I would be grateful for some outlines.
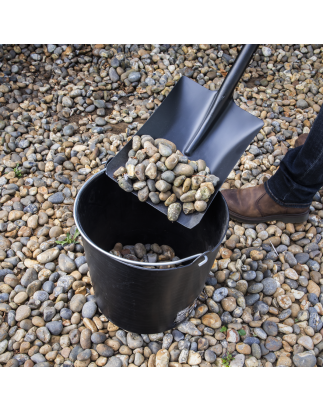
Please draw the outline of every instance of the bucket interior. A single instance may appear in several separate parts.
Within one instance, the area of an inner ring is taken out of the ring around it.
[[[120,242],[124,245],[133,245],[139,242],[145,244],[156,243],[160,245],[168,245],[172,247],[179,258],[183,258],[213,250],[221,241],[225,234],[227,228],[228,212],[225,201],[220,193],[215,198],[201,222],[193,228],[189,229],[175,222],[170,222],[166,216],[148,204],[140,202],[136,196],[123,190],[102,171],[93,177],[83,188],[78,196],[75,211],[75,217],[80,228],[95,245],[106,251],[110,251],[114,247],[115,243]]]

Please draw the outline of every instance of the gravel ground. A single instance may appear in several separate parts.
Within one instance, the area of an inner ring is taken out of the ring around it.
[[[323,286],[322,239],[323,217],[322,190],[314,196],[308,221],[302,224],[286,224],[276,221],[255,225],[238,224],[230,220],[228,231],[206,284],[189,319],[174,329],[157,334],[139,335],[121,330],[104,316],[97,307],[81,239],[78,235],[73,217],[73,205],[76,196],[85,181],[104,167],[103,162],[121,149],[161,103],[182,75],[189,77],[210,90],[218,90],[238,52],[240,45],[42,45],[0,45],[0,204],[0,367],[97,366],[127,366],[220,367],[323,366]],[[308,133],[323,102],[323,44],[261,46],[234,93],[235,102],[243,109],[264,120],[264,126],[231,172],[222,188],[244,188],[263,183],[274,174],[287,151],[293,148],[298,134]]]

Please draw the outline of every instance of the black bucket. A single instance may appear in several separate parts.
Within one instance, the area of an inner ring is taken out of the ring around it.
[[[128,331],[144,334],[161,332],[173,328],[185,319],[193,308],[196,299],[202,290],[227,229],[229,218],[228,208],[222,194],[218,193],[201,222],[196,227],[189,229],[177,223],[170,222],[167,217],[154,208],[139,201],[137,197],[124,191],[108,177],[103,169],[84,184],[75,201],[74,216],[77,226],[83,238],[83,242],[98,306],[104,315],[116,325]],[[126,260],[113,256],[109,252],[118,241],[124,245],[140,243],[149,244],[156,243],[160,245],[165,244],[173,248],[180,260],[175,263],[183,265],[174,268],[152,269],[152,264],[134,265]]]

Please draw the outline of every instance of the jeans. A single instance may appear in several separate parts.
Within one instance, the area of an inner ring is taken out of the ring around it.
[[[278,170],[265,184],[265,188],[268,195],[277,203],[283,206],[299,208],[300,207],[308,207],[311,203],[314,195],[323,185],[323,107],[322,107],[312,127],[304,145],[288,151],[281,163]]]

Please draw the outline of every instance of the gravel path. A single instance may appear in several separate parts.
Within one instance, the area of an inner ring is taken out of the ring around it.
[[[0,45],[0,190],[0,367],[172,366],[177,367],[245,366],[250,367],[286,366],[290,367],[323,366],[323,280],[322,239],[323,217],[322,190],[314,196],[308,221],[303,224],[286,224],[276,221],[255,225],[238,224],[230,220],[227,234],[202,293],[190,318],[175,329],[156,334],[139,335],[121,330],[104,316],[97,307],[82,243],[73,220],[73,202],[84,181],[105,167],[102,163],[120,150],[162,102],[182,75],[189,77],[210,90],[218,90],[238,51],[239,45],[43,45]],[[261,46],[234,93],[235,103],[265,121],[264,126],[231,172],[222,188],[244,188],[261,184],[274,174],[287,151],[293,148],[298,135],[309,132],[323,101],[323,44]]]

